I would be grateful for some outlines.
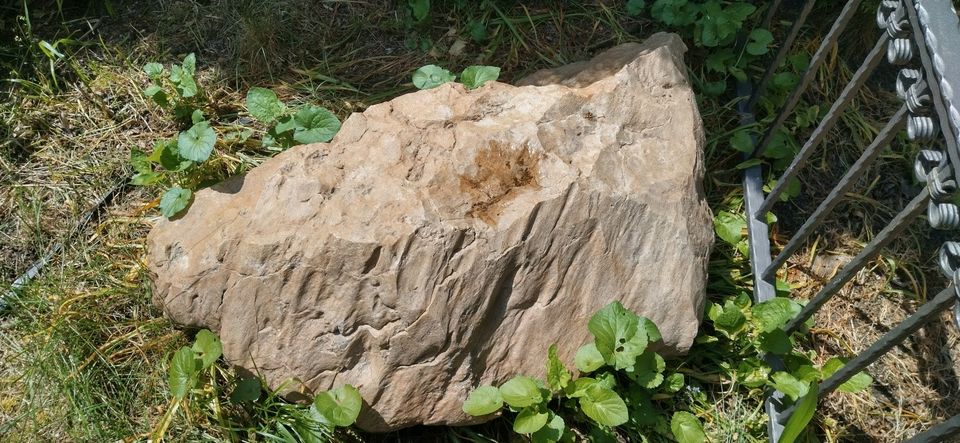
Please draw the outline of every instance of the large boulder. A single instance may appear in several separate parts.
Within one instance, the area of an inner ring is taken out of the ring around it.
[[[493,82],[473,91],[452,83],[402,96],[349,117],[332,143],[295,146],[243,175],[199,192],[183,218],[159,222],[147,237],[155,300],[178,325],[209,328],[220,335],[228,362],[261,373],[273,387],[295,377],[311,390],[349,383],[359,388],[366,404],[358,424],[363,430],[386,431],[418,424],[468,424],[476,421],[462,413],[461,404],[475,385],[501,382],[519,373],[543,376],[548,346],[557,342],[560,357],[572,365],[575,350],[590,338],[586,322],[595,311],[614,300],[655,321],[663,334],[662,353],[686,353],[696,335],[704,301],[707,260],[713,241],[711,217],[703,196],[703,128],[682,60],[685,47],[675,34],[657,34],[642,44],[623,44],[588,61],[533,75],[516,86]]]

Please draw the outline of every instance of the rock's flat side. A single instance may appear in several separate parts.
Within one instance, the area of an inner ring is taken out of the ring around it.
[[[685,353],[696,334],[704,301],[707,261],[713,238],[710,214],[703,197],[702,124],[682,66],[683,43],[673,34],[657,34],[643,44],[620,45],[587,62],[532,75],[519,87],[494,82],[471,92],[456,83],[405,95],[349,117],[332,143],[294,147],[240,177],[200,192],[184,217],[159,223],[148,236],[150,269],[155,277],[155,300],[176,323],[213,329],[223,340],[225,357],[233,364],[260,371],[274,387],[294,376],[314,390],[349,383],[358,387],[367,404],[358,424],[366,430],[383,431],[419,424],[464,424],[475,422],[459,408],[471,389],[481,383],[497,383],[519,373],[543,376],[547,348],[556,341],[561,358],[572,364],[574,351],[589,339],[586,322],[595,311],[614,299],[655,321],[663,333],[662,351]]]

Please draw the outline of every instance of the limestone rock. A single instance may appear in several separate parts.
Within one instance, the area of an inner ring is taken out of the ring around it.
[[[461,412],[461,404],[475,385],[501,382],[519,373],[542,376],[548,347],[557,342],[560,357],[572,367],[574,352],[590,338],[586,323],[596,310],[614,300],[656,322],[663,334],[662,352],[685,353],[696,334],[704,301],[707,262],[713,239],[711,217],[703,196],[703,128],[682,62],[683,44],[674,34],[657,34],[644,43],[619,45],[589,61],[535,74],[517,86],[493,82],[471,92],[456,83],[408,94],[350,116],[332,143],[298,146],[278,155],[246,174],[200,192],[182,219],[159,222],[149,235],[149,264],[155,285],[154,300],[176,324],[209,328],[220,335],[228,362],[262,373],[273,387],[295,376],[312,390],[349,383],[359,388],[366,404],[358,426],[376,432],[420,424],[465,424],[477,421]]]

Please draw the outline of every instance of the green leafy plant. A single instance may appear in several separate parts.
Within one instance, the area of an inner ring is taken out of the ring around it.
[[[193,111],[201,107],[205,100],[205,94],[198,84],[195,77],[196,71],[196,56],[192,53],[184,57],[181,64],[173,64],[168,71],[161,63],[151,62],[144,65],[144,71],[150,80],[150,84],[144,89],[144,95],[148,97],[159,106],[173,111],[177,119],[183,121],[190,117]]]
[[[412,82],[417,89],[431,89],[446,83],[455,81],[458,78],[448,70],[436,65],[426,65],[416,70],[412,77]],[[499,78],[500,68],[492,66],[469,66],[463,70],[460,76],[461,83],[469,89],[475,89],[480,87],[488,81],[494,81]]]
[[[350,385],[344,385],[328,391],[317,392],[311,405],[299,405],[280,401],[277,394],[283,390],[283,386],[264,395],[264,386],[261,379],[238,377],[215,365],[222,354],[223,347],[218,337],[207,329],[198,332],[192,345],[182,347],[174,353],[170,360],[167,372],[171,403],[157,427],[152,431],[152,437],[158,440],[162,439],[178,411],[191,405],[207,405],[206,412],[220,424],[221,429],[232,430],[237,428],[238,410],[231,413],[230,409],[243,408],[242,416],[267,425],[268,429],[260,429],[253,431],[271,440],[303,442],[327,442],[335,427],[347,427],[353,425],[362,409],[363,401],[358,390]],[[228,398],[228,405],[220,400],[227,386],[233,389]],[[237,435],[231,435],[230,440],[238,440]]]
[[[274,91],[264,88],[254,87],[249,90],[246,99],[248,113],[269,128],[262,142],[263,147],[285,149],[297,143],[302,144],[324,142],[329,142],[340,129],[341,123],[334,113],[325,108],[309,104],[305,104],[295,108],[289,107],[282,102]]]
[[[573,441],[574,435],[571,427],[578,423],[590,427],[591,433],[609,435],[613,427],[626,426],[640,434],[651,432],[672,432],[662,425],[658,430],[656,423],[666,424],[662,417],[658,418],[650,399],[657,395],[668,397],[683,388],[683,374],[675,373],[665,375],[666,367],[664,359],[647,346],[661,340],[660,332],[653,322],[626,309],[618,302],[613,302],[598,311],[589,321],[588,328],[594,337],[593,341],[579,348],[574,359],[579,375],[576,379],[558,357],[556,345],[551,346],[548,351],[545,381],[519,374],[497,387],[487,385],[476,388],[462,406],[465,413],[476,416],[492,415],[505,407],[514,414],[513,431],[528,435],[535,442]],[[691,415],[676,417],[673,436],[682,442],[696,442],[697,430],[704,435],[698,419]]]

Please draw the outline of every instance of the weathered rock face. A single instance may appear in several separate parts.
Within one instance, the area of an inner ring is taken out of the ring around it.
[[[683,44],[675,35],[657,34],[643,44],[626,44],[612,49],[587,62],[535,74],[518,87],[494,82],[471,92],[456,83],[405,95],[349,117],[332,143],[296,146],[244,175],[198,193],[192,206],[178,221],[161,221],[149,235],[150,266],[155,278],[155,300],[175,322],[218,332],[230,363],[261,371],[274,387],[294,376],[314,390],[347,383],[358,386],[367,404],[358,425],[367,430],[382,431],[418,424],[465,424],[475,421],[461,412],[461,403],[475,385],[501,382],[518,373],[542,375],[548,346],[558,342],[560,357],[572,365],[575,350],[589,339],[586,322],[596,310],[615,299],[655,321],[663,335],[662,351],[684,353],[695,338],[703,303],[707,261],[713,238],[710,214],[701,191],[703,128],[682,64]]]

